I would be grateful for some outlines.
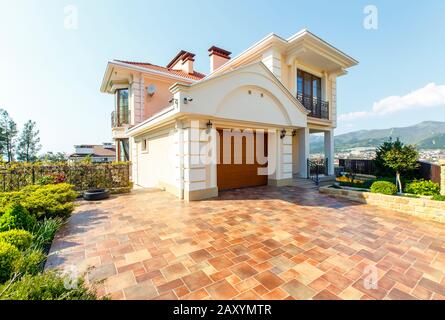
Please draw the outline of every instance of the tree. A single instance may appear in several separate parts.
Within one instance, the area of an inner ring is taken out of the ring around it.
[[[18,160],[28,162],[34,162],[37,158],[37,153],[41,148],[39,134],[39,130],[36,129],[36,124],[34,121],[28,120],[25,124],[20,136],[18,144],[17,152]]]
[[[382,154],[382,158],[385,166],[395,171],[396,177],[396,182],[399,192],[401,193],[403,192],[402,185],[400,177],[401,173],[405,173],[410,170],[414,170],[418,166],[417,162],[419,154],[418,153],[414,146],[409,145],[405,145],[397,139],[389,150]]]
[[[16,145],[17,128],[16,124],[9,115],[7,111],[3,109],[0,109],[0,153],[6,157],[7,162],[10,162],[14,160],[14,153]]]
[[[387,166],[386,165],[383,156],[385,154],[390,150],[394,148],[400,148],[402,143],[398,138],[394,142],[391,137],[390,137],[388,141],[386,141],[376,149],[376,156],[374,161],[376,172],[376,176],[381,177],[388,177],[393,176],[395,175],[395,171]]]
[[[53,153],[51,151],[44,154],[39,157],[39,160],[43,162],[55,163],[60,162],[64,162],[68,161],[68,158],[66,154],[62,152]]]

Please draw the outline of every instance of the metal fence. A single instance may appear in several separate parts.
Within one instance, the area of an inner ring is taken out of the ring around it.
[[[425,161],[419,161],[419,166],[418,170],[419,174],[420,177],[426,180],[430,180],[436,183],[440,184],[441,178],[441,169],[439,165]]]
[[[116,191],[130,188],[130,163],[90,164],[59,164],[55,165],[18,163],[8,164],[0,165],[0,190],[3,192],[16,191],[28,185],[41,184],[54,182],[55,183],[65,182],[74,185],[74,189],[79,192],[95,188],[105,188]]]
[[[342,167],[345,172],[355,173],[356,174],[375,175],[375,165],[374,160],[362,159],[339,159],[339,167]]]

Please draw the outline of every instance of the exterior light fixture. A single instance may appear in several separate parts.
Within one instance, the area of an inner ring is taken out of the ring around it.
[[[297,135],[297,131],[295,128],[292,132],[292,136],[296,136]]]
[[[208,130],[212,129],[213,125],[213,123],[209,120],[206,125]]]
[[[280,134],[280,138],[283,139],[284,139],[284,138],[286,135],[286,130],[284,129],[282,129]]]
[[[186,103],[191,102],[193,101],[193,98],[185,97],[184,98],[184,104],[188,104]]]

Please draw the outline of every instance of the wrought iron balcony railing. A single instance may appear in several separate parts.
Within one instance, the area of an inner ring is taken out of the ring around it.
[[[130,112],[127,108],[126,110],[120,110],[120,112],[113,111],[111,114],[111,124],[112,128],[122,127],[122,126],[130,124]]]
[[[309,116],[322,119],[326,119],[329,120],[329,102],[321,100],[316,97],[304,95],[298,92],[297,97],[297,98],[302,104],[306,109],[310,111]]]

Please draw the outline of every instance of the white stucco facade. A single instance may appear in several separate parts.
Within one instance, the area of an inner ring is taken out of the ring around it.
[[[274,35],[267,37],[238,56],[222,65],[200,81],[179,81],[170,87],[172,98],[161,111],[146,119],[142,117],[145,90],[141,74],[129,76],[130,96],[131,127],[124,131],[129,140],[133,182],[138,186],[150,188],[162,188],[185,200],[198,200],[216,196],[219,190],[218,163],[221,150],[220,145],[219,130],[250,130],[254,132],[267,132],[268,167],[267,180],[269,184],[280,186],[291,184],[293,177],[308,177],[307,162],[309,155],[309,133],[320,133],[324,135],[324,152],[328,162],[328,174],[334,175],[334,132],[337,114],[337,77],[346,73],[345,69],[356,64],[356,61],[309,33],[303,33],[285,40]],[[322,99],[328,103],[328,114],[324,117],[314,117],[296,96],[297,90],[296,70],[303,70],[321,79]]]

